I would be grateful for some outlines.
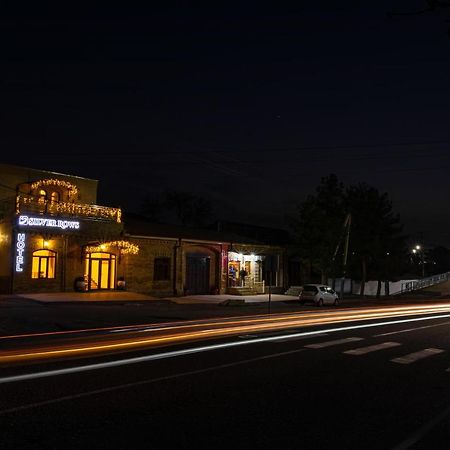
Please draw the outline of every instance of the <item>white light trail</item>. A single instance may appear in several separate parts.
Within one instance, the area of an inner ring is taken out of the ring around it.
[[[10,383],[71,374],[135,364],[189,355],[205,352],[259,343],[276,342],[277,340],[304,336],[314,336],[326,333],[331,333],[361,329],[392,325],[397,324],[445,318],[449,318],[450,314],[425,317],[406,319],[375,323],[357,325],[296,333],[281,336],[263,337],[249,340],[245,340],[197,347],[186,349],[155,354],[138,357],[122,359],[103,363],[99,363],[61,369],[31,373],[0,378],[0,384]]]

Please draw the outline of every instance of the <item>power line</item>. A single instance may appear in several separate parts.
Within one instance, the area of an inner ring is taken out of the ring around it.
[[[348,149],[349,150],[367,149],[376,148],[402,147],[440,145],[450,144],[450,140],[442,140],[438,141],[412,142],[387,143],[371,144],[328,145],[314,146],[286,147],[275,147],[269,148],[259,147],[251,148],[253,147],[208,146],[208,149],[167,151],[163,153],[184,153],[197,152],[201,153],[206,152],[227,152],[231,150],[239,151],[258,152],[282,152],[305,151],[303,150],[311,151]]]
[[[369,144],[330,145],[312,146],[286,147],[246,147],[224,146],[216,146],[208,145],[206,149],[205,146],[197,145],[198,149],[192,149],[186,148],[182,150],[160,150],[155,151],[145,150],[135,150],[127,149],[127,155],[153,155],[198,154],[221,153],[233,151],[246,152],[297,152],[306,151],[349,150],[371,149],[380,148],[407,147],[427,146],[446,145],[450,144],[450,140],[443,140],[441,141],[407,142],[391,143]],[[85,152],[78,150],[77,153],[82,154],[88,154],[92,156],[92,151]],[[192,146],[192,144],[187,145]]]

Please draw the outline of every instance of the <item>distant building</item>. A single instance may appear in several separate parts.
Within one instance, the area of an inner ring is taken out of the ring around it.
[[[126,289],[158,296],[215,293],[263,293],[269,284],[278,292],[282,292],[286,285],[285,246],[278,242],[274,246],[262,233],[265,227],[258,227],[259,235],[252,235],[236,228],[223,230],[201,230],[165,225],[157,225],[131,215],[123,221],[121,209],[97,205],[97,180],[39,170],[0,164],[0,293],[59,292],[78,290],[101,290]]]

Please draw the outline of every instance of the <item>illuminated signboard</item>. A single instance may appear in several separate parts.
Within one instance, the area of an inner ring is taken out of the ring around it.
[[[25,233],[18,233],[17,235],[16,250],[16,269],[15,267],[16,272],[23,272],[24,256],[23,256],[25,248]]]
[[[70,221],[58,219],[54,219],[42,217],[33,217],[22,215],[20,215],[18,219],[18,225],[20,226],[45,227],[65,229],[80,229],[80,221]]]

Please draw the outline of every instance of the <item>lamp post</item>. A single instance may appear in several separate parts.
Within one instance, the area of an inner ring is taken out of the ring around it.
[[[422,274],[422,278],[426,277],[425,276],[425,265],[423,248],[419,245],[416,245],[412,250],[413,254],[419,254],[420,256],[420,261]]]

